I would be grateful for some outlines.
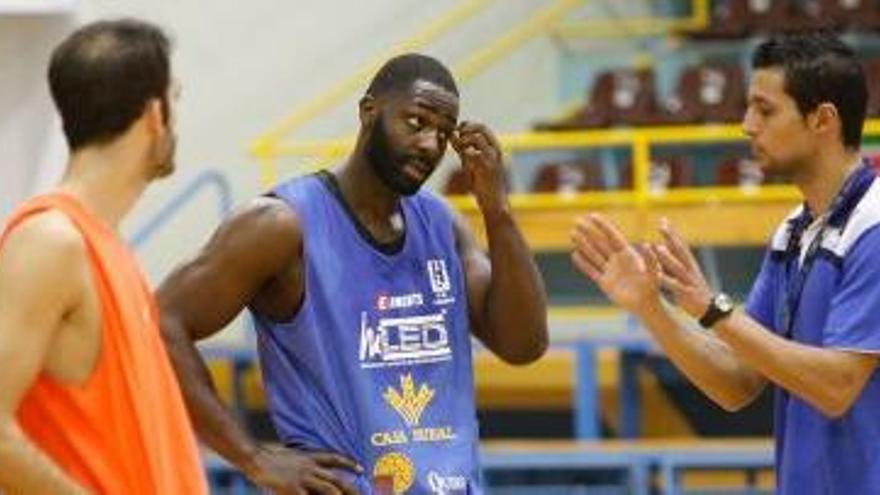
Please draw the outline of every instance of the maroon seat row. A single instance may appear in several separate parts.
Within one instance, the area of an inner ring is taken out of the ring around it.
[[[614,168],[615,177],[609,176],[609,171],[594,160],[575,160],[573,161],[549,163],[541,166],[534,176],[529,191],[537,193],[571,193],[610,190],[624,190],[633,188],[633,168],[630,162]],[[654,158],[649,175],[649,189],[657,192],[675,188],[696,186],[694,163],[685,155]],[[722,160],[715,169],[714,185],[723,186],[756,187],[763,184],[778,183],[777,179],[766,177],[755,161],[738,156],[731,156]],[[467,194],[470,189],[467,177],[461,170],[457,170],[448,176],[443,189],[445,194]]]
[[[880,1],[876,0],[715,0],[711,2],[710,25],[706,29],[690,33],[693,38],[737,38],[766,32],[795,31],[810,29],[861,30],[880,30]]]
[[[738,123],[743,116],[747,89],[742,68],[734,64],[705,64],[689,67],[682,71],[674,92],[669,96],[661,97],[656,93],[654,71],[648,68],[642,69],[623,68],[600,73],[589,89],[585,103],[568,116],[558,120],[538,122],[534,126],[536,130],[565,130],[588,129],[628,126],[716,123]],[[867,113],[869,118],[880,116],[880,59],[870,59],[863,62],[868,82],[869,98]]]

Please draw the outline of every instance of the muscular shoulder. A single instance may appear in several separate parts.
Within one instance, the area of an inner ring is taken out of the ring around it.
[[[239,263],[262,266],[270,271],[278,270],[300,252],[302,243],[302,232],[300,219],[292,208],[281,200],[273,197],[259,197],[232,212],[219,227],[205,249],[209,253],[231,261],[235,258]]]
[[[60,266],[85,261],[86,257],[86,250],[85,243],[79,231],[67,216],[57,211],[47,211],[33,216],[26,219],[12,230],[0,250],[0,259],[6,258],[7,262],[18,259],[29,260],[42,264],[56,264]]]
[[[245,205],[233,212],[227,221],[247,226],[252,229],[268,233],[276,233],[299,234],[300,230],[300,220],[294,209],[282,200],[272,196],[262,196],[252,200]]]
[[[25,220],[10,233],[0,249],[0,284],[8,294],[21,294],[33,297],[39,296],[43,299],[56,299],[58,303],[76,301],[84,285],[71,282],[82,279],[88,261],[85,242],[78,230],[64,214],[54,211],[37,214]]]
[[[255,241],[263,241],[267,243],[295,244],[301,242],[302,229],[299,217],[291,207],[280,199],[273,197],[259,197],[231,213],[221,226],[219,231],[228,231],[238,237],[245,236]]]

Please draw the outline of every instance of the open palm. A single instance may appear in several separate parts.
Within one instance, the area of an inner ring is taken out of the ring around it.
[[[651,250],[638,250],[629,244],[618,229],[600,215],[592,214],[578,220],[572,235],[574,247],[572,258],[577,268],[597,284],[610,300],[623,308],[635,313],[648,304],[656,302],[660,296],[659,289],[660,285],[659,266]]]

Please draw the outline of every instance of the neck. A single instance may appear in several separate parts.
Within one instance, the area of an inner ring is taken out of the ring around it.
[[[794,182],[804,195],[807,205],[814,216],[817,217],[827,212],[832,202],[839,192],[848,178],[859,165],[859,152],[841,149],[836,152],[830,152],[818,157],[795,176]]]
[[[365,220],[369,222],[387,222],[390,217],[397,212],[400,196],[388,188],[376,174],[359,146],[346,163],[333,170],[343,196],[355,212]]]
[[[73,154],[58,189],[73,195],[93,213],[114,230],[118,230],[120,223],[142,194],[151,179],[145,171],[143,164],[145,153],[133,153],[130,146],[126,146],[120,143],[112,143],[106,146],[85,148]]]

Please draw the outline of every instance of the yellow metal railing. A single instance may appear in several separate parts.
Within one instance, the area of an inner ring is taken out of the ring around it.
[[[628,147],[633,157],[634,175],[634,186],[632,190],[591,192],[575,194],[530,194],[514,195],[514,207],[529,209],[579,208],[603,206],[646,205],[689,205],[711,203],[796,201],[800,196],[794,187],[786,186],[766,186],[749,189],[738,187],[708,187],[676,188],[660,193],[653,193],[648,185],[653,147],[672,144],[691,145],[743,142],[746,140],[739,124],[711,125],[671,126],[555,132],[537,132],[505,135],[498,137],[506,153],[555,149],[600,149]],[[308,160],[339,160],[349,153],[354,143],[351,138],[280,144],[277,150],[281,155],[302,157]],[[869,120],[864,127],[864,137],[880,137],[880,120]],[[450,198],[459,207],[467,209],[473,204],[469,197]]]
[[[278,159],[297,155],[309,157],[312,168],[322,168],[341,157],[345,150],[351,149],[353,138],[346,138],[315,142],[289,140],[290,136],[308,122],[333,108],[366,84],[369,78],[387,58],[401,52],[418,49],[445,34],[463,21],[478,14],[488,6],[491,0],[464,0],[437,19],[421,32],[398,44],[389,53],[366,64],[353,75],[330,89],[325,94],[287,116],[252,143],[251,150],[261,166],[263,185],[268,186],[278,181]],[[577,8],[582,6],[588,0],[555,0],[452,68],[459,80],[463,82],[481,73],[528,41],[540,35],[552,32],[564,35],[615,36],[621,33],[640,35],[704,27],[708,22],[708,0],[692,0],[691,16],[684,18],[628,18],[579,22],[560,25],[560,21]],[[606,133],[559,135],[524,134],[510,137],[508,147],[511,151],[522,146],[534,148],[566,146],[567,141],[579,146],[591,146],[582,140],[594,141],[599,145],[632,144],[634,153],[636,190],[647,189],[649,142],[642,137],[630,142],[630,134],[621,134],[617,130]],[[642,194],[638,202],[643,203],[645,198]],[[708,135],[708,140],[718,140]]]
[[[536,37],[549,32],[556,26],[561,19],[577,8],[582,6],[587,0],[555,0],[551,4],[531,15],[527,20],[513,28],[469,57],[463,62],[453,67],[453,71],[459,81],[469,80],[508,55],[520,46]]]
[[[696,31],[706,28],[709,23],[709,0],[692,0],[691,12],[688,17],[672,17],[668,18],[650,17],[628,17],[613,19],[588,20],[566,23],[559,26],[553,31],[555,35],[565,38],[604,38],[653,36],[677,32]]]
[[[263,186],[267,186],[277,182],[277,159],[289,155],[289,146],[284,141],[311,120],[331,109],[362,88],[383,62],[396,54],[416,50],[445,34],[465,20],[478,14],[488,6],[491,0],[463,0],[456,7],[437,19],[421,32],[398,44],[389,52],[362,67],[352,76],[336,85],[314,101],[290,114],[265,133],[254,140],[249,148],[261,166]],[[506,32],[497,39],[478,50],[459,64],[453,66],[452,71],[460,82],[469,80],[511,53],[524,43],[540,35],[548,33],[563,18],[573,10],[583,5],[587,0],[556,0],[528,17],[525,21]],[[334,155],[333,151],[319,152],[311,154],[318,166],[324,166]]]

